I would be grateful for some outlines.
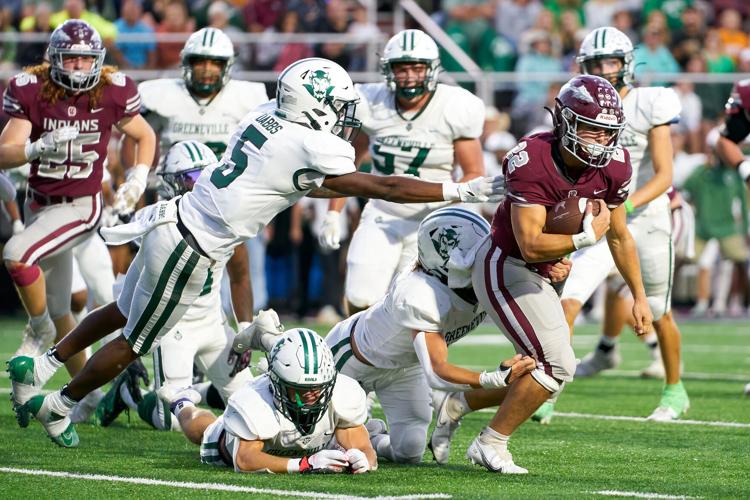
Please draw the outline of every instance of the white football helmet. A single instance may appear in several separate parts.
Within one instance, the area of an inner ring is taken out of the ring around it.
[[[586,74],[592,74],[592,63],[598,59],[615,58],[622,60],[623,64],[621,71],[615,74],[601,74],[596,76],[601,76],[609,81],[619,90],[623,86],[629,85],[633,82],[634,74],[634,58],[633,53],[634,49],[631,41],[624,33],[613,27],[602,27],[594,30],[587,35],[582,42],[576,60],[580,64],[582,72]]]
[[[206,27],[192,34],[186,42],[181,52],[181,66],[184,80],[189,90],[201,95],[208,95],[221,89],[230,80],[230,70],[234,63],[234,47],[229,37],[222,31],[216,28]],[[192,62],[201,59],[207,59],[225,61],[219,80],[209,84],[196,81],[193,74]]]
[[[283,119],[309,126],[313,129],[328,131],[348,141],[352,140],[361,126],[361,121],[355,118],[356,106],[359,100],[359,96],[349,75],[343,68],[334,62],[323,58],[307,58],[293,63],[283,70],[278,79],[276,98],[276,114]]]
[[[440,70],[440,64],[438,47],[432,38],[422,31],[415,29],[409,29],[400,32],[392,37],[386,44],[381,61],[381,70],[385,77],[389,89],[403,97],[410,99],[435,90]],[[414,62],[427,64],[428,68],[425,79],[414,86],[402,87],[397,84],[393,71],[392,65],[399,62]]]
[[[157,189],[160,196],[165,199],[170,199],[178,195],[191,191],[201,172],[206,166],[218,162],[217,158],[210,148],[199,141],[189,140],[176,143],[169,149],[158,169],[156,174],[162,178]]]
[[[430,213],[420,224],[418,230],[418,262],[424,271],[438,278],[444,283],[448,284],[449,262],[453,253],[458,250],[463,257],[490,233],[490,224],[479,215],[466,209],[454,206],[448,206]]]
[[[268,355],[269,361],[268,372],[277,409],[288,418],[303,435],[310,434],[319,420],[323,417],[330,403],[337,374],[331,350],[320,336],[312,330],[301,328],[295,328],[285,332],[276,343]]]

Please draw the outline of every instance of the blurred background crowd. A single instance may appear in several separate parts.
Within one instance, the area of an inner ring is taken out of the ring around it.
[[[616,26],[634,42],[636,79],[644,84],[674,86],[683,102],[680,122],[672,127],[675,150],[675,186],[695,210],[696,255],[685,255],[676,279],[674,301],[691,308],[694,315],[746,315],[748,209],[746,188],[734,171],[719,164],[712,151],[733,81],[750,76],[750,1],[742,0],[423,0],[410,2],[441,30],[442,38],[429,31],[441,46],[441,59],[447,80],[480,92],[475,79],[466,77],[475,67],[490,83],[490,92],[482,94],[487,106],[485,132],[482,136],[488,173],[497,173],[503,156],[523,135],[552,126],[544,106],[552,106],[561,84],[578,71],[575,55],[586,33],[599,26]],[[205,25],[222,29],[233,39],[237,55],[234,74],[242,78],[259,77],[273,96],[275,73],[295,60],[316,55],[331,59],[353,72],[354,81],[379,81],[377,51],[398,25],[425,28],[413,15],[403,15],[397,2],[337,0],[2,0],[0,11],[0,83],[25,66],[42,62],[49,32],[68,18],[84,18],[100,32],[108,49],[107,60],[138,80],[179,75],[180,51],[187,36]],[[281,312],[333,322],[340,317],[346,247],[327,255],[318,249],[316,236],[327,207],[326,202],[308,199],[279,216],[263,235],[250,243],[256,309],[270,305]],[[9,310],[20,307],[6,275],[0,289],[2,307]],[[123,179],[114,140],[109,166],[114,184]],[[7,240],[19,215],[7,207],[1,237]],[[347,231],[354,229],[363,202],[350,200]],[[460,51],[469,56],[470,66],[460,56]],[[745,251],[736,253],[737,240]],[[0,126],[8,119],[0,113]]]

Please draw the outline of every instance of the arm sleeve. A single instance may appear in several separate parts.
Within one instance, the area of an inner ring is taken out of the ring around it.
[[[479,138],[483,130],[485,115],[485,107],[482,101],[463,89],[459,88],[454,88],[457,94],[446,109],[446,120],[453,133],[453,139],[474,139]]]

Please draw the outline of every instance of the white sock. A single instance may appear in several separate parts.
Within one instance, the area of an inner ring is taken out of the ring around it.
[[[120,385],[120,395],[124,403],[132,410],[137,411],[138,405],[134,400],[126,384]]]
[[[179,419],[179,414],[185,409],[191,407],[195,407],[195,405],[189,398],[184,398],[174,402],[170,406],[170,411],[175,417]]]
[[[35,382],[41,382],[42,384],[49,380],[54,374],[63,364],[63,362],[59,360],[48,351],[47,352],[34,358],[34,368]]]
[[[48,310],[44,309],[46,310],[40,315],[36,316],[30,316],[30,325],[33,331],[38,334],[46,332],[50,330],[54,331],[55,329],[54,325],[51,320]]]
[[[479,439],[481,443],[493,446],[501,450],[506,451],[510,436],[504,435],[499,433],[493,429],[487,426],[488,427],[484,427],[480,434]]]
[[[446,412],[450,418],[456,421],[460,420],[464,415],[472,411],[467,402],[465,397],[465,393],[459,392],[449,396],[446,408]]]
[[[60,415],[67,416],[73,408],[78,402],[71,399],[61,394],[61,390],[48,394],[48,404],[51,411]]]

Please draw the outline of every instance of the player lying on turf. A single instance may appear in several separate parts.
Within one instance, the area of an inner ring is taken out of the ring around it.
[[[203,463],[231,467],[240,472],[302,473],[329,472],[345,472],[362,473],[377,469],[377,459],[364,424],[367,419],[366,396],[355,380],[336,372],[331,351],[320,336],[311,330],[301,328],[289,330],[279,337],[269,355],[269,371],[245,385],[230,397],[224,414],[217,418],[210,411],[196,408],[201,396],[196,391],[165,384],[159,391],[160,397],[168,403],[188,440],[200,446],[200,458]]]
[[[480,178],[464,183],[432,183],[404,177],[382,177],[356,172],[353,148],[348,141],[360,126],[355,114],[358,97],[348,73],[335,63],[318,57],[296,61],[279,75],[277,99],[249,113],[233,136],[221,161],[204,169],[193,190],[178,200],[158,203],[139,212],[134,222],[110,230],[111,243],[123,243],[142,236],[142,244],[126,276],[122,298],[89,314],[71,334],[45,354],[35,357],[18,356],[9,361],[13,406],[20,425],[27,426],[31,412],[56,444],[67,447],[78,446],[78,436],[68,416],[71,408],[89,392],[113,379],[123,368],[142,355],[152,352],[200,295],[207,281],[227,260],[233,249],[258,233],[271,219],[306,195],[323,196],[354,195],[403,202],[452,201],[486,202],[498,199],[504,191],[503,178]],[[124,334],[100,348],[68,385],[44,397],[36,395],[65,360],[120,327]]]
[[[375,391],[386,417],[389,433],[372,436],[373,444],[379,457],[398,462],[416,463],[421,461],[425,448],[428,427],[432,418],[431,389],[462,392],[477,389],[476,400],[491,402],[482,406],[497,406],[505,395],[507,385],[535,368],[537,362],[530,357],[518,355],[504,362],[495,370],[479,373],[448,363],[448,346],[465,336],[478,326],[486,316],[485,310],[478,302],[471,284],[471,268],[476,250],[489,235],[490,225],[477,214],[458,207],[444,207],[428,215],[418,228],[418,260],[410,269],[398,275],[385,297],[366,310],[356,314],[335,326],[326,338],[337,362],[336,367],[340,372],[357,380],[366,391]],[[562,262],[555,270],[557,280],[567,277],[569,266]],[[434,454],[440,463],[446,463],[447,451],[444,455]]]

